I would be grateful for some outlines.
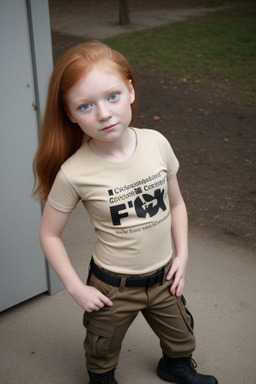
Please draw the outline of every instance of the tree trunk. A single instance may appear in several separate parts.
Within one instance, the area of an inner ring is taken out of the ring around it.
[[[130,24],[130,19],[129,4],[129,0],[119,0],[119,21],[120,25],[126,25]]]

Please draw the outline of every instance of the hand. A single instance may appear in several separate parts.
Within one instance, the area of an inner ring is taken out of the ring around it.
[[[82,284],[83,285],[79,287],[79,289],[72,293],[71,294],[72,296],[75,300],[82,308],[84,311],[89,312],[98,311],[106,305],[108,306],[112,306],[113,304],[108,298],[97,289],[91,286],[89,286]]]
[[[185,274],[186,270],[187,258],[182,257],[180,256],[176,256],[173,261],[170,269],[166,277],[166,280],[171,280],[173,277],[173,282],[170,291],[173,295],[180,296],[181,296],[185,283]]]

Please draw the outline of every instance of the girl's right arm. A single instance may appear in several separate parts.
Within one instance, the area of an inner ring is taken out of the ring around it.
[[[40,242],[44,253],[48,261],[63,283],[67,290],[78,304],[87,312],[98,311],[106,305],[111,306],[113,305],[111,301],[97,289],[83,283],[75,271],[71,263],[63,243],[61,239],[61,235],[65,227],[70,215],[70,213],[61,212],[52,207],[49,203],[46,203],[41,223],[40,232]]]

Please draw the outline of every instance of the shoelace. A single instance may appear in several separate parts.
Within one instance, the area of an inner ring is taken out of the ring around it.
[[[193,358],[192,357],[185,359],[187,360],[187,364],[191,370],[194,376],[197,373],[196,368],[197,368],[197,364]]]

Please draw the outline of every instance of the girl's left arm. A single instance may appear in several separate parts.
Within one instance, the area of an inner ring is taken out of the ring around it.
[[[170,206],[172,221],[172,235],[176,254],[166,278],[168,280],[174,279],[170,290],[172,294],[177,296],[181,296],[184,287],[185,281],[185,276],[186,268],[188,257],[188,220],[186,206],[180,191],[178,181],[176,175],[168,181],[168,194]]]

